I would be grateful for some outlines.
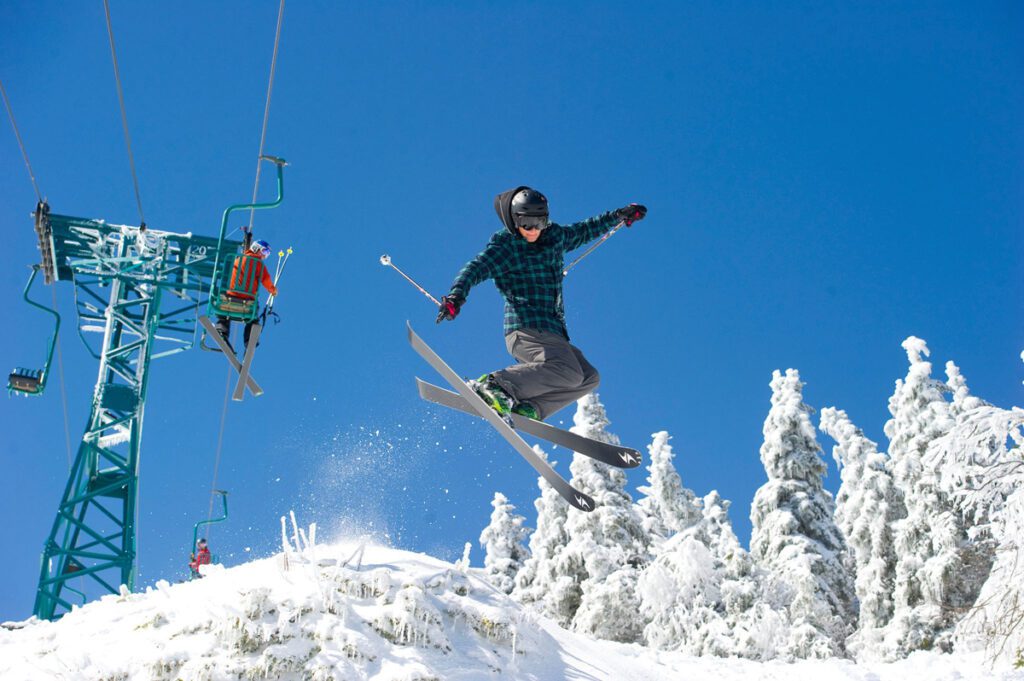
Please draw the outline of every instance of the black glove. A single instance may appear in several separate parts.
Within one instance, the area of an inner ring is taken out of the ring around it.
[[[460,296],[451,294],[442,297],[441,302],[436,320],[436,324],[444,320],[454,320],[457,316],[464,301]]]
[[[642,219],[646,216],[647,210],[645,206],[634,203],[628,206],[615,210],[614,213],[615,217],[629,227],[635,222]]]

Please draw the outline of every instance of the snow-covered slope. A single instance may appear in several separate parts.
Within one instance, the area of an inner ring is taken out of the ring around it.
[[[375,681],[445,679],[613,679],[617,680],[664,679],[771,679],[826,681],[833,679],[894,680],[1024,679],[1024,673],[988,669],[980,659],[918,653],[899,663],[866,667],[843,661],[808,661],[792,665],[713,658],[695,658],[593,639],[566,631],[527,610],[487,584],[477,572],[423,555],[367,544],[360,563],[355,542],[287,552],[229,569],[211,565],[203,580],[173,585],[163,582],[141,594],[112,595],[76,610],[57,622],[8,623],[0,632],[0,679],[371,679]]]

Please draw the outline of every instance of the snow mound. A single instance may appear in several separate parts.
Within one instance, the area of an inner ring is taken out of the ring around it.
[[[788,681],[842,679],[940,680],[1024,677],[1014,672],[994,675],[975,659],[922,653],[896,664],[861,667],[842,660],[760,664],[746,660],[692,657],[594,639],[565,630],[520,605],[482,580],[483,570],[466,569],[423,555],[382,546],[342,543],[287,552],[236,567],[204,566],[204,579],[173,585],[163,581],[142,593],[111,595],[77,609],[55,622],[29,620],[0,627],[0,679],[146,679],[161,680],[280,679],[400,681],[455,679],[690,679],[784,679]]]
[[[343,563],[353,555],[354,544],[316,548],[317,557],[289,553],[228,569],[217,566],[204,567],[205,579],[174,585],[162,581],[144,593],[111,595],[73,611],[56,623],[30,621],[21,628],[0,633],[0,678],[54,678],[74,672],[88,678],[204,679],[234,678],[383,679],[437,679],[452,668],[487,670],[493,675],[517,675],[517,669],[539,655],[549,656],[557,645],[528,613],[479,578],[433,558],[376,546],[366,548],[362,565]]]

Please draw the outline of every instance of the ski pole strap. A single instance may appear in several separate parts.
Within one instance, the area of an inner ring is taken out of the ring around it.
[[[272,306],[269,305],[265,307],[260,315],[260,325],[265,327],[267,318],[271,318],[273,320],[275,325],[280,324],[280,315],[272,310]]]
[[[563,269],[562,273],[563,277],[567,276],[568,272],[597,248],[605,242],[627,223],[623,220],[606,233],[595,243],[566,267]]]

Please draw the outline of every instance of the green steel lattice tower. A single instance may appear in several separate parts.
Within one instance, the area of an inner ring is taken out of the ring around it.
[[[282,160],[270,158],[278,165],[278,199],[272,203],[235,205],[225,211],[219,238],[155,230],[53,214],[44,202],[37,207],[35,223],[46,284],[62,281],[73,282],[81,338],[100,366],[87,423],[42,556],[34,613],[42,619],[56,619],[72,609],[73,602],[134,587],[136,556],[136,521],[142,429],[151,360],[187,351],[196,344],[198,316],[204,312],[214,278],[221,278],[242,243],[224,239],[229,214],[235,209],[276,207],[283,198]],[[94,349],[85,335],[102,333],[102,342]]]

